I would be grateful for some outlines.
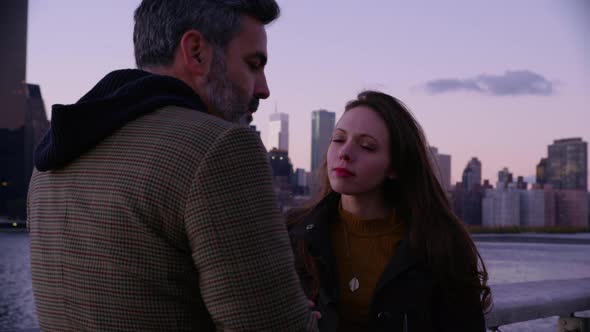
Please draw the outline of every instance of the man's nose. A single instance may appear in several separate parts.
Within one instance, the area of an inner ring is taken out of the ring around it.
[[[267,99],[270,95],[270,93],[265,74],[263,72],[257,79],[254,91],[254,97],[261,99]]]

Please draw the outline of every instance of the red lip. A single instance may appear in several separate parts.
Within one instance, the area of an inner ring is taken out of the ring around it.
[[[344,168],[334,168],[333,170],[337,176],[342,177],[350,177],[355,175],[354,173]]]

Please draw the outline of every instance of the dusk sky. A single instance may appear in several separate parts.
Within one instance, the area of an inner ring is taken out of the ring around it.
[[[590,1],[580,0],[561,1],[541,0],[464,1],[320,0],[279,0],[283,16],[267,28],[269,62],[266,70],[271,92],[270,98],[262,102],[254,122],[266,142],[269,115],[276,107],[290,116],[290,156],[295,168],[310,168],[311,112],[317,108],[336,112],[339,119],[346,102],[365,89],[377,89],[396,96],[407,104],[423,127],[430,144],[439,148],[439,152],[452,155],[452,182],[460,180],[461,172],[470,158],[476,155],[483,163],[483,177],[495,184],[498,170],[507,166],[514,175],[533,176],[539,159],[547,155],[547,145],[560,138],[581,137],[587,142],[590,138]],[[75,1],[71,0],[29,0],[27,82],[39,84],[49,112],[51,104],[72,104],[110,70],[135,67],[132,42],[133,12],[140,0]]]

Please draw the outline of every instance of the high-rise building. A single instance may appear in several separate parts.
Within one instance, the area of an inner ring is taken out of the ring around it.
[[[513,182],[513,174],[509,172],[508,168],[504,167],[501,171],[498,172],[498,181],[496,186],[498,189],[503,188],[507,188],[509,184]]]
[[[451,191],[451,156],[449,155],[439,153],[437,147],[430,147],[431,155],[435,172],[435,176],[436,175],[443,188],[447,191]]]
[[[25,204],[28,185],[34,166],[33,154],[35,148],[49,127],[46,115],[44,104],[39,86],[31,84],[22,84],[24,93],[24,125],[17,129],[0,128],[0,215],[7,214],[11,216],[17,216],[24,217]]]
[[[556,194],[554,190],[548,189],[543,189],[535,186],[532,190],[519,190],[520,195],[521,215],[521,225],[525,227],[548,227],[556,225],[556,208],[557,210]]]
[[[28,2],[24,0],[8,0],[0,2],[0,39],[3,45],[0,57],[0,215],[24,218],[26,209],[26,197],[28,185],[33,168],[33,157],[34,149],[49,126],[39,85],[25,84],[27,16]]]
[[[519,190],[505,189],[504,188],[486,190],[482,203],[482,225],[488,227],[496,227],[519,226],[521,214],[520,205],[520,195]]]
[[[289,147],[289,121],[288,114],[284,113],[275,112],[275,113],[270,114],[269,120],[270,120],[269,136],[268,147],[269,151],[275,148],[284,151],[288,151]]]
[[[294,173],[293,175],[294,181],[293,179],[292,183],[294,187],[294,194],[297,195],[303,195],[308,194],[309,190],[307,182],[308,178],[307,177],[307,173],[304,169],[300,168],[297,168]]]
[[[567,189],[588,191],[587,183],[588,179],[588,150],[587,143],[580,138],[570,138],[566,139],[555,140],[554,143],[548,146],[548,152],[547,163],[545,171],[545,177],[546,183],[551,185],[555,189]]]
[[[0,129],[18,130],[19,128],[23,127],[25,119],[25,92],[23,84],[26,78],[27,11],[28,11],[28,0],[4,0],[0,2],[0,39],[2,42],[2,51],[0,54]]]
[[[464,189],[468,190],[472,190],[476,188],[481,186],[482,180],[482,165],[478,158],[473,157],[468,163],[466,167],[463,172],[462,178],[462,182]]]
[[[588,217],[589,213],[588,208],[588,192],[580,190],[573,190],[568,189],[564,190],[556,190],[557,210],[557,226],[574,227],[588,227]]]
[[[482,167],[481,162],[474,156],[468,163],[463,172],[462,177],[462,182],[458,182],[451,194],[453,209],[457,216],[465,223],[469,225],[482,225],[482,201],[484,194],[484,190],[482,186],[482,175],[481,177]],[[489,181],[485,183],[489,186]]]
[[[528,184],[521,175],[517,177],[516,187],[517,189],[526,190],[528,189]]]
[[[34,149],[41,140],[46,132],[49,128],[49,124],[41,92],[40,86],[33,84],[25,84],[26,98],[24,137],[24,142],[25,158],[24,163],[25,167],[26,183],[28,183],[32,174],[34,162],[33,158],[34,154]]]
[[[297,174],[297,183],[296,181],[297,186],[302,187],[307,187],[307,173],[304,169],[300,168],[298,168],[295,171],[296,176]]]
[[[451,194],[451,200],[454,213],[458,216],[458,218],[468,225],[482,225],[482,204],[483,192],[482,187],[477,186],[472,190],[466,190],[461,182],[458,182]]]
[[[268,153],[269,162],[272,170],[272,179],[273,185],[277,199],[278,206],[281,211],[283,211],[288,207],[292,206],[292,202],[296,187],[294,183],[294,174],[292,165],[287,152],[282,150],[274,149]]]
[[[325,157],[331,138],[335,123],[335,113],[324,110],[317,110],[312,112],[311,155],[311,172],[316,171],[323,161]]]
[[[547,183],[547,174],[548,162],[547,158],[542,158],[536,168],[536,183],[540,185],[541,185],[541,187]]]

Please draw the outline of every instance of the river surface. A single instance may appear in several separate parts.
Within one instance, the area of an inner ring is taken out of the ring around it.
[[[570,279],[590,277],[590,245],[570,244],[517,243],[479,242],[477,244],[487,266],[490,277],[490,284],[495,284],[556,279]],[[29,244],[29,238],[27,232],[20,232],[4,233],[0,232],[0,331],[21,331],[35,331],[39,329],[36,317],[31,282]],[[505,326],[500,329],[504,332],[516,331],[537,332],[556,332],[557,316],[543,319]],[[590,238],[589,234],[581,237]]]

